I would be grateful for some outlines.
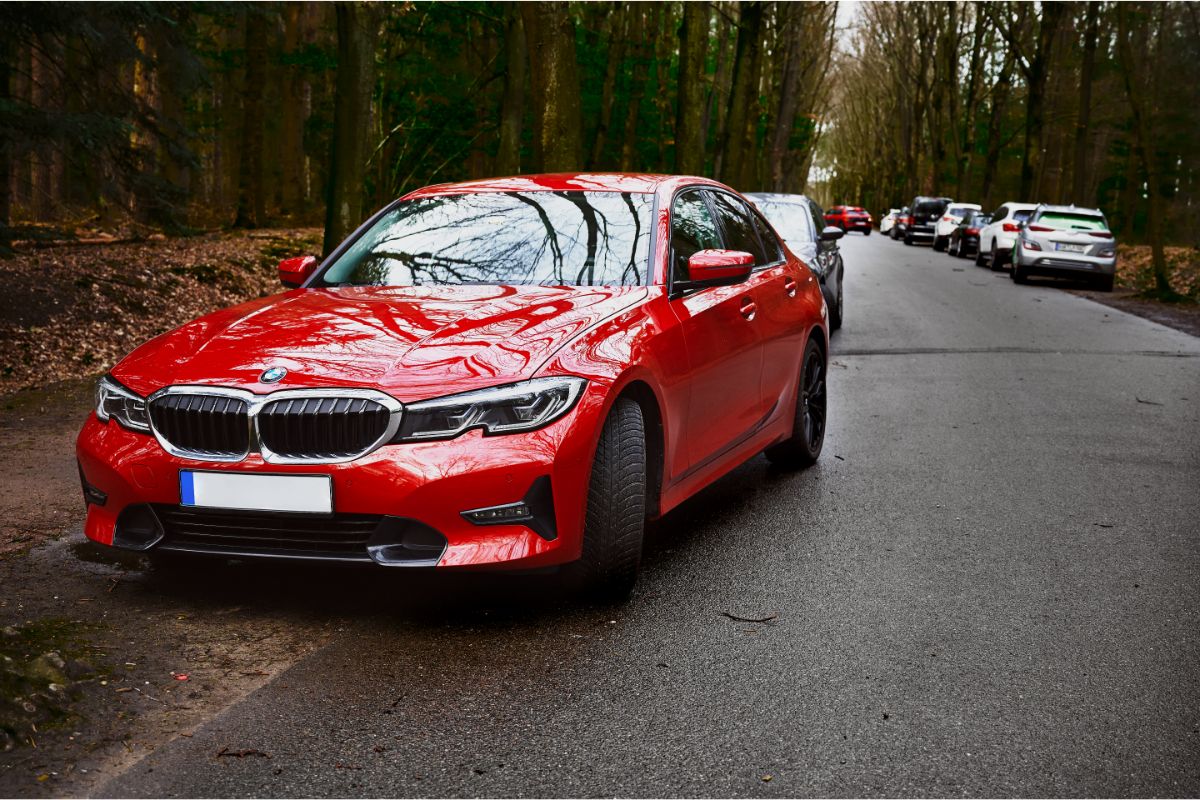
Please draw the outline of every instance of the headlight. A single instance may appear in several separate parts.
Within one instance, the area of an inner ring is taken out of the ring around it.
[[[543,426],[566,413],[574,405],[587,381],[577,377],[545,377],[522,382],[419,402],[404,406],[400,428],[392,442],[444,439],[452,438],[472,428],[482,428],[487,435],[533,430]]]
[[[110,377],[106,376],[99,381],[96,391],[96,415],[101,421],[106,422],[111,418],[116,420],[122,426],[135,431],[148,432],[150,428],[147,407],[145,400],[124,387]]]

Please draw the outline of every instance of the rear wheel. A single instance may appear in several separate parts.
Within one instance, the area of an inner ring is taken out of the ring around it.
[[[984,257],[982,245],[982,241],[981,239],[976,248],[975,257],[975,262],[976,266],[985,266],[986,262]]]
[[[872,232],[870,228],[868,228],[864,230],[864,235],[866,236],[870,236]]]
[[[1020,264],[1014,248],[1013,260],[1012,260],[1010,276],[1014,283],[1020,284],[1024,284],[1028,283],[1028,277],[1025,271]]]
[[[933,246],[934,251],[939,252],[945,251],[947,246],[947,241],[945,237],[939,237],[935,235]]]
[[[998,250],[995,241],[993,240],[991,247],[989,259],[989,264],[991,271],[1000,271],[1002,267]]]
[[[819,345],[814,339],[810,339],[806,346],[801,368],[794,419],[793,432],[790,438],[767,449],[765,454],[769,461],[783,468],[796,469],[810,466],[817,461],[822,450],[826,424],[827,397],[826,386],[826,359]]]
[[[589,484],[581,558],[564,569],[572,588],[604,602],[619,602],[627,599],[636,581],[642,551],[646,513],[647,471],[645,428],[641,406],[630,398],[619,398],[611,411],[602,430],[593,465]]]
[[[913,245],[913,240],[911,236],[905,233],[904,240],[904,244],[909,246]]]

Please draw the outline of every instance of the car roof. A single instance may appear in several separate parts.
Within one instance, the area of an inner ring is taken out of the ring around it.
[[[1005,202],[996,208],[1007,207],[1014,210],[1030,210],[1038,208],[1038,204],[1014,202]]]
[[[1038,210],[1059,213],[1071,213],[1100,216],[1104,216],[1100,209],[1092,208],[1079,207],[1072,205],[1059,205],[1043,204],[1038,206]]]
[[[753,200],[759,200],[773,202],[803,204],[810,202],[808,197],[800,194],[751,192],[744,195],[746,197]]]
[[[441,184],[421,188],[405,195],[405,199],[445,195],[485,192],[552,191],[607,191],[651,194],[661,191],[672,191],[676,188],[689,185],[702,185],[728,189],[724,185],[710,179],[698,177],[641,173],[580,173],[555,173],[523,175]]]
[[[981,206],[978,204],[953,201],[951,204],[955,206],[961,207],[974,210],[981,210]]]

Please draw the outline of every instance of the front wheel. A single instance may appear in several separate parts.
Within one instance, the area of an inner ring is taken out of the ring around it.
[[[597,448],[589,484],[581,558],[564,569],[571,588],[605,602],[620,602],[627,599],[636,581],[642,552],[646,514],[647,470],[645,427],[641,406],[630,398],[619,398],[605,421]]]
[[[989,262],[990,269],[994,272],[1002,270],[999,253],[995,241],[993,241],[991,246]]]
[[[787,469],[798,469],[810,466],[818,460],[823,446],[826,424],[827,399],[826,382],[826,359],[819,345],[814,339],[810,339],[806,346],[800,374],[792,435],[787,439],[767,449],[764,455],[774,464]]]

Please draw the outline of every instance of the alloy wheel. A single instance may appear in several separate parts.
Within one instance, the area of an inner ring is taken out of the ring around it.
[[[820,352],[815,350],[810,352],[804,368],[802,403],[803,407],[803,428],[806,441],[810,448],[816,449],[822,443],[826,418],[826,393],[824,360]]]

